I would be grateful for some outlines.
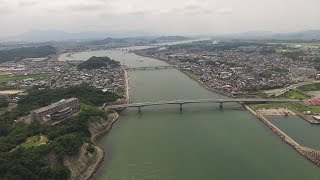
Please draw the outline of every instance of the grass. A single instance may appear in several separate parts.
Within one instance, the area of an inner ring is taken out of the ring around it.
[[[182,71],[192,79],[194,80],[198,80],[198,76],[192,71],[186,70]]]
[[[302,92],[298,90],[291,90],[287,92],[277,97],[277,98],[284,99],[309,99],[312,97],[309,95],[305,94]]]
[[[287,108],[296,112],[302,113],[306,111],[309,111],[313,113],[320,113],[320,109],[319,107],[307,106],[308,105],[293,103],[295,104],[284,104],[276,103],[272,103],[270,104],[264,104],[250,105],[251,108],[255,110],[260,109],[264,109],[262,108],[268,109],[285,108]]]
[[[29,137],[24,143],[19,146],[21,146],[25,148],[27,148],[36,147],[40,145],[45,144],[49,141],[48,140],[45,136],[31,136],[33,137]]]
[[[0,76],[0,83],[6,82],[10,81],[21,80],[32,78],[37,79],[45,79],[50,77],[50,75],[44,74],[37,74],[33,75],[25,75],[9,76]]]
[[[309,84],[298,87],[299,90],[304,91],[320,91],[320,83],[315,83],[313,84]]]

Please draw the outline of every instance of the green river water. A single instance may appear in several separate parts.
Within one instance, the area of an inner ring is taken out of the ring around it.
[[[200,105],[185,105],[180,112],[178,105],[166,105],[155,107],[144,107],[140,113],[134,108],[122,111],[120,117],[109,134],[100,138],[99,143],[106,151],[106,157],[102,166],[95,175],[94,179],[101,180],[204,180],[231,180],[235,179],[242,180],[320,180],[320,169],[311,163],[284,142],[254,116],[237,104],[225,104],[223,110],[219,109],[218,104],[204,104]],[[205,89],[176,69],[163,70],[135,71],[128,74],[133,77],[130,81],[131,88],[130,93],[131,99],[135,102],[150,102],[162,100],[217,98],[224,97]],[[71,56],[75,59],[83,60],[94,56],[108,56],[129,66],[134,67],[153,65],[164,65],[165,63],[156,59],[140,57],[131,53],[125,53],[118,51],[95,51],[78,53]],[[282,126],[290,129],[287,125]]]

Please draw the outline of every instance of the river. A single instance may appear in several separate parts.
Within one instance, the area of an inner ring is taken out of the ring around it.
[[[283,180],[287,179],[294,180],[320,180],[320,169],[314,165],[282,141],[279,137],[247,111],[243,110],[239,104],[225,104],[223,109],[219,109],[218,104],[206,104],[196,105],[184,105],[182,112],[177,105],[167,105],[156,107],[144,107],[140,113],[134,108],[123,111],[119,119],[109,134],[100,139],[99,143],[106,151],[106,156],[103,166],[99,169],[94,178],[98,180],[136,180],[140,179],[155,180],[166,179],[179,180],[204,180],[208,179],[229,180],[237,179],[244,180]],[[137,102],[182,99],[218,98],[224,97],[205,89],[176,69],[168,69],[164,70],[136,71],[128,72],[131,77],[130,84],[132,88],[130,92],[132,102]],[[155,59],[138,56],[132,53],[126,53],[118,51],[92,51],[73,54],[73,58],[86,60],[92,56],[108,56],[129,66],[134,67],[153,65],[165,65],[166,63]]]

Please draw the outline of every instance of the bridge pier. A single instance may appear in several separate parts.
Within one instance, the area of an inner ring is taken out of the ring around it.
[[[223,107],[223,102],[220,102],[219,105],[220,109],[224,108]]]
[[[140,114],[141,110],[141,106],[138,107],[138,111]]]
[[[180,104],[180,112],[182,109],[182,105],[184,104],[180,103],[179,106]]]

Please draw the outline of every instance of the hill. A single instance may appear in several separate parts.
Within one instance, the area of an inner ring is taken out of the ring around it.
[[[163,36],[153,39],[158,42],[162,42],[175,41],[179,41],[190,40],[190,38],[181,36]]]
[[[91,69],[95,69],[108,66],[110,65],[114,67],[120,66],[120,63],[116,61],[111,59],[108,57],[98,57],[94,56],[92,57],[86,61],[83,62],[78,65],[78,69],[80,70],[85,69],[89,70]]]
[[[56,54],[57,50],[52,46],[48,45],[44,46],[32,47],[26,47],[13,49],[5,50],[0,50],[0,63],[6,62],[9,61],[13,61],[20,60],[26,58],[40,58],[45,57],[49,55]]]
[[[78,154],[81,146],[85,143],[91,144],[89,126],[90,122],[94,120],[107,120],[107,113],[95,107],[107,102],[112,102],[122,97],[110,92],[105,93],[93,87],[81,85],[64,89],[62,88],[49,89],[51,88],[40,89],[35,87],[28,90],[28,94],[19,100],[18,106],[0,116],[0,179],[54,179],[65,180],[70,178],[70,170],[63,164],[63,159],[67,157],[71,157]],[[68,98],[70,97],[78,97],[81,104],[81,112],[76,116],[61,124],[54,126],[47,125],[38,123],[37,121],[33,121],[30,125],[21,121],[17,122],[13,121],[19,117],[27,115],[34,109],[45,106],[63,98]]]
[[[312,40],[320,40],[320,30],[311,30],[307,31],[303,31],[286,33],[276,33],[268,31],[253,31],[235,34],[216,35],[216,36],[212,37],[215,39],[262,39],[267,40],[265,39],[282,40],[305,40],[303,41]]]

